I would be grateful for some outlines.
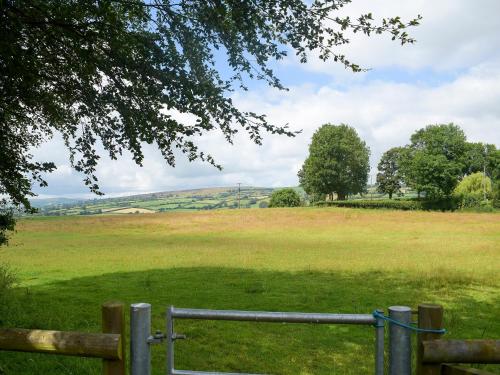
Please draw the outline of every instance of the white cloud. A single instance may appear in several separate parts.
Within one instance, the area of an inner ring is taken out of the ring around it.
[[[484,62],[491,58],[500,56],[500,51],[496,46],[500,45],[500,1],[494,0],[471,1],[465,0],[423,0],[405,1],[383,0],[358,0],[345,7],[340,14],[355,17],[371,11],[375,19],[399,15],[404,20],[409,20],[420,14],[424,17],[420,26],[409,29],[409,34],[417,39],[417,44],[400,47],[397,42],[391,41],[388,35],[375,35],[369,38],[361,34],[352,35],[351,43],[339,51],[344,52],[349,58],[365,67],[378,68],[399,67],[411,70],[427,68],[436,71],[447,71],[467,68]],[[303,68],[330,74],[340,80],[363,80],[363,75],[352,75],[337,64],[331,62],[326,64],[316,59],[312,60]]]

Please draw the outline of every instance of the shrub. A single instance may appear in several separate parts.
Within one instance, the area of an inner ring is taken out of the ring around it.
[[[485,199],[485,194],[487,199],[492,197],[492,184],[490,179],[484,176],[481,172],[478,172],[467,176],[458,184],[453,193],[454,199],[458,202],[458,206],[462,209],[471,208],[480,208],[492,205]]]
[[[315,206],[330,206],[354,208],[388,209],[405,210],[429,210],[450,211],[454,211],[457,207],[457,200],[453,198],[445,198],[437,200],[399,199],[393,199],[361,200],[333,201],[327,201],[317,202]]]
[[[295,190],[291,188],[286,188],[280,190],[274,191],[271,196],[269,207],[298,207],[301,203],[299,194]]]
[[[497,181],[493,184],[492,189],[492,206],[495,208],[500,208],[500,181]]]
[[[413,200],[405,200],[386,199],[382,200],[358,200],[336,201],[324,201],[315,203],[318,206],[334,206],[338,207],[361,208],[365,208],[378,209],[383,208],[387,209],[410,210],[420,210],[424,209],[423,205],[421,201]]]
[[[496,207],[494,206],[492,201],[484,200],[483,200],[476,206],[467,208],[467,207],[461,209],[465,211],[478,212],[494,212]]]
[[[420,201],[423,209],[425,210],[454,211],[459,207],[459,200],[455,197],[451,196],[451,197],[436,199],[429,199]]]
[[[14,301],[11,295],[11,290],[17,281],[17,278],[9,267],[5,265],[0,265],[0,324],[5,321],[6,317],[12,314],[9,314],[9,310]]]

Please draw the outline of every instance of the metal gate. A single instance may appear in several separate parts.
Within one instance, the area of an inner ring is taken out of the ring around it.
[[[382,313],[379,309],[374,314],[340,314],[318,313],[246,311],[177,308],[172,305],[166,312],[166,333],[157,330],[155,334],[151,334],[151,305],[146,303],[131,304],[130,333],[130,345],[131,375],[151,375],[151,364],[150,345],[166,342],[166,375],[259,375],[255,374],[212,372],[174,369],[174,352],[176,340],[186,338],[174,332],[174,323],[176,319],[216,320],[280,323],[337,324],[363,325],[373,327],[375,339],[375,364],[374,375],[384,375],[384,338],[385,320]],[[411,375],[411,343],[410,332],[404,327],[392,322],[410,323],[411,309],[405,306],[394,306],[389,308],[389,316],[392,320],[389,333],[390,375]]]

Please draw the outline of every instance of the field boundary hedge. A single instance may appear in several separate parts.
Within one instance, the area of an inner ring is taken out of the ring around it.
[[[428,200],[406,199],[388,199],[368,200],[364,199],[356,200],[316,202],[315,205],[324,207],[333,206],[338,207],[361,208],[381,209],[379,208],[402,210],[427,210],[450,211],[456,211],[459,207],[459,201],[453,197],[439,200]]]
[[[344,201],[326,201],[316,202],[315,205],[321,207],[336,207],[359,208],[363,208],[378,209],[383,208],[388,209],[407,210],[422,210],[426,209],[421,201],[403,200],[348,200]]]

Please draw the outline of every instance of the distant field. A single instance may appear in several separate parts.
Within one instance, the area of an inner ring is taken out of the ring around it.
[[[104,213],[123,214],[142,214],[147,213],[145,214],[151,213],[155,213],[155,211],[153,210],[143,208],[133,207],[129,207],[131,208],[115,209],[110,209],[102,212]]]
[[[273,188],[246,187],[242,186],[239,191],[237,187],[225,187],[161,192],[113,198],[93,199],[80,201],[63,198],[57,198],[33,200],[32,204],[39,209],[39,216],[63,216],[113,214],[182,211],[223,209],[246,208],[256,208],[263,204],[268,204]],[[301,188],[296,188],[301,192]]]
[[[153,329],[164,329],[163,314],[167,306],[230,309],[363,313],[398,304],[414,306],[422,302],[435,302],[445,305],[445,324],[450,338],[500,338],[500,214],[488,214],[384,211],[329,208],[290,209],[230,210],[158,213],[147,215],[44,217],[21,220],[9,247],[0,250],[1,261],[10,263],[20,277],[16,304],[0,307],[0,326],[95,331],[100,329],[100,304],[107,300],[120,300],[126,303],[149,302],[153,305]],[[181,369],[209,370],[279,374],[372,374],[373,329],[368,327],[295,325],[181,321],[175,328],[189,337],[176,345],[176,366]],[[0,374],[99,374],[100,361],[0,352]],[[154,346],[154,374],[164,374],[164,347]],[[482,367],[500,375],[499,365]]]

